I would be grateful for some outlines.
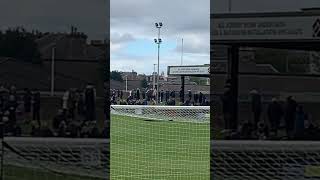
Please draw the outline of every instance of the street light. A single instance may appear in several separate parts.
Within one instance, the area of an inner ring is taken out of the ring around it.
[[[157,64],[152,64],[154,65],[153,76],[153,90],[155,90],[155,83],[156,79],[155,77],[156,73],[155,70]]]
[[[157,68],[158,66],[157,75],[157,85],[156,98],[156,102],[159,103],[159,66],[160,62],[159,64],[160,55],[159,57],[160,53],[160,45],[162,42],[161,38],[160,37],[160,30],[163,25],[162,22],[158,22],[160,23],[155,23],[155,25],[158,30],[158,38],[156,39],[154,39],[154,41],[158,46],[158,61]]]
[[[55,44],[52,48],[52,52],[51,65],[51,87],[50,92],[51,96],[54,96],[55,82],[55,59],[56,47]]]
[[[228,7],[229,14],[232,10],[232,0],[229,0]]]

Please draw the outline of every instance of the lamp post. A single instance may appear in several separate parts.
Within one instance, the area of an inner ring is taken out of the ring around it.
[[[155,69],[157,64],[152,64],[154,65],[153,76],[153,90],[155,90],[155,84],[156,78],[155,77],[156,73]]]
[[[56,49],[55,45],[52,49],[52,53],[51,68],[51,88],[50,92],[51,96],[54,96],[54,92],[55,86],[54,88],[55,84],[55,53]]]
[[[229,14],[232,10],[232,0],[229,0],[228,7]]]
[[[158,30],[158,38],[153,40],[155,41],[155,42],[158,46],[158,56],[157,71],[157,82],[156,101],[158,105],[159,102],[159,66],[160,62],[159,64],[160,54],[160,45],[162,42],[161,38],[160,37],[160,30],[163,24],[161,23],[163,22],[158,22],[160,23],[155,23],[155,25]]]

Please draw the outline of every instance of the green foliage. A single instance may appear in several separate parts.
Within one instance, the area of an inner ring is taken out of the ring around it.
[[[110,78],[113,80],[123,82],[123,79],[120,72],[118,71],[111,71]]]
[[[8,29],[4,32],[0,32],[0,56],[16,58],[16,59],[36,63],[41,63],[40,56],[40,54],[38,50],[37,45],[35,41],[37,37],[37,35],[33,33],[28,32],[22,27],[17,27],[12,29]]]

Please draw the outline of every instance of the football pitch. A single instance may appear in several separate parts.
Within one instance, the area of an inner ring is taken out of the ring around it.
[[[155,180],[159,179],[174,180],[180,179],[187,180],[208,180],[210,176],[210,136],[209,123],[180,122],[168,121],[159,121],[125,116],[111,115],[111,174],[111,179],[136,180],[150,179]]]

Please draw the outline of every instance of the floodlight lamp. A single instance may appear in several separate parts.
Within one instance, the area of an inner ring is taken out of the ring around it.
[[[162,41],[162,39],[159,39],[160,44]]]
[[[162,27],[162,22],[159,23],[160,27]]]
[[[157,43],[157,39],[154,39],[154,42]]]
[[[158,23],[155,23],[155,26],[158,27]]]

